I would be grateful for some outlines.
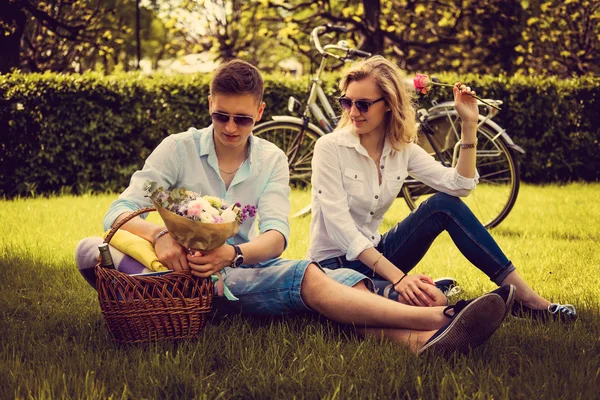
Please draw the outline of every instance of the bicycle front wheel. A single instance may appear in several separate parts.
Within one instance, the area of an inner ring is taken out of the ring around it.
[[[480,175],[479,183],[469,196],[462,199],[469,207],[482,224],[488,229],[496,226],[506,218],[516,201],[520,184],[520,178],[517,161],[512,151],[502,137],[491,127],[484,124],[478,128],[477,165],[477,169]],[[424,133],[419,132],[419,144],[430,154],[440,161],[440,157],[447,165],[451,165],[454,147],[460,137],[460,122],[456,118],[450,119],[445,116],[441,116],[427,121],[432,131],[429,137],[432,141],[433,145],[427,140]],[[420,182],[409,177],[402,188],[402,195],[410,208],[413,209],[437,191]],[[433,146],[437,148],[439,156],[434,150]]]
[[[285,152],[288,158],[290,174],[290,184],[295,187],[305,187],[309,185],[311,180],[312,170],[311,164],[316,141],[321,135],[309,128],[292,122],[272,121],[268,121],[257,125],[252,132],[256,136],[272,142]]]

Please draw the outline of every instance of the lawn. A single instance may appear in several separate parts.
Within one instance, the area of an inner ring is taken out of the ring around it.
[[[81,278],[74,265],[73,254],[77,241],[85,236],[100,235],[102,216],[116,195],[41,198],[0,201],[0,266],[3,276],[0,292],[0,398],[316,398],[338,399],[387,398],[458,399],[470,398],[523,399],[598,399],[600,375],[600,184],[572,184],[564,186],[523,186],[514,210],[492,234],[523,276],[542,295],[554,301],[572,303],[577,307],[580,318],[574,325],[540,324],[508,318],[491,340],[468,355],[444,359],[431,356],[417,358],[401,346],[373,339],[362,340],[350,327],[340,326],[314,315],[274,318],[253,318],[236,315],[213,315],[200,339],[183,342],[133,346],[114,345],[103,322],[95,292]],[[456,276],[464,290],[463,297],[471,297],[493,289],[494,285],[459,253],[445,233],[435,243],[415,270],[435,277]],[[292,220],[292,239],[285,256],[302,259],[308,246],[309,218]],[[382,232],[409,213],[402,200],[397,200],[386,217]],[[292,193],[293,209],[300,209],[310,198],[309,193],[297,191]]]

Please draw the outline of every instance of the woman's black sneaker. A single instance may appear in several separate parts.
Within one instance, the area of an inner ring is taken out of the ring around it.
[[[505,304],[505,309],[504,319],[512,308],[514,304],[514,300],[516,295],[516,289],[514,285],[506,284],[489,293],[494,293],[500,296],[504,300]]]
[[[449,277],[444,277],[442,278],[438,278],[433,281],[435,285],[446,297],[450,297],[460,293],[462,290],[458,283],[456,279]]]
[[[462,290],[458,283],[454,278],[445,277],[443,278],[439,278],[433,281],[435,285],[444,295],[447,298],[451,297],[460,293]],[[377,294],[395,301],[398,301],[399,293],[394,289],[392,284],[387,281],[374,279],[373,281],[375,294]]]
[[[491,294],[495,294],[501,297],[505,304],[505,313],[502,319],[506,318],[506,317],[513,306],[516,294],[516,289],[514,285],[506,284],[488,293]],[[475,300],[471,299],[469,300],[462,300],[467,303],[467,304]]]
[[[553,303],[549,305],[547,309],[543,309],[539,310],[530,308],[519,302],[514,302],[511,312],[514,317],[524,319],[530,319],[535,321],[546,322],[551,320],[565,322],[570,322],[574,321],[578,318],[576,310],[574,306],[570,304],[563,304]]]
[[[504,299],[495,293],[490,293],[469,301],[461,300],[454,305],[444,308],[444,315],[451,319],[449,323],[434,334],[418,352],[419,356],[425,352],[433,352],[445,355],[450,355],[457,352],[465,353],[487,341],[498,328],[506,315]],[[447,314],[449,310],[454,310],[454,315]]]

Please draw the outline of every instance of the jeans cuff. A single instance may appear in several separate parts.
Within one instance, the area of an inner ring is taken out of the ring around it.
[[[497,271],[490,279],[499,286],[500,286],[502,282],[506,279],[508,275],[514,271],[516,269],[512,263],[513,262],[509,262],[507,265]]]

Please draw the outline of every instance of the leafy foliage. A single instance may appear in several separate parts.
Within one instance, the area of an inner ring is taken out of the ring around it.
[[[544,73],[561,76],[582,75],[591,73],[596,75],[600,73],[600,1],[551,0],[547,1],[528,1],[528,15],[527,26],[523,33],[523,44],[518,46],[517,51],[521,54],[515,62],[529,73]]]
[[[207,101],[209,77],[204,75],[142,77],[135,74],[104,76],[90,73],[81,75],[13,73],[0,78],[0,196],[9,196],[62,192],[84,193],[123,190],[132,174],[143,162],[160,141],[168,135],[186,130],[190,127],[204,127],[210,124]],[[461,75],[440,75],[444,82],[474,82],[470,85],[486,98],[496,98],[504,101],[503,110],[495,119],[527,153],[521,160],[522,177],[528,182],[545,182],[578,180],[595,181],[600,179],[600,79],[591,77],[561,81],[555,78],[547,78]],[[267,110],[262,119],[269,120],[271,115],[287,114],[287,100],[290,94],[302,99],[307,91],[306,82],[274,75],[265,77]],[[327,93],[335,94],[335,76],[328,76]],[[451,99],[450,92],[438,91],[442,99]],[[421,106],[428,106],[423,98]]]
[[[306,55],[308,62],[315,59],[315,52],[308,47],[310,31],[317,25],[328,23],[343,25],[351,29],[350,42],[363,50],[393,58],[401,67],[410,71],[455,71],[460,73],[511,74],[517,72],[556,75],[564,77],[598,73],[600,25],[600,5],[599,1],[525,0],[449,0],[444,2],[427,0],[406,0],[385,2],[378,0],[317,1],[307,0],[268,0],[269,6],[280,10],[278,21],[287,23],[277,34],[284,46],[291,46],[299,54]]]
[[[512,74],[517,72],[568,77],[600,73],[600,3],[596,0],[401,0],[397,1],[363,0],[326,1],[322,0],[151,0],[142,4],[140,17],[142,56],[151,60],[154,67],[164,58],[210,50],[218,60],[241,58],[268,72],[275,71],[279,62],[291,57],[300,58],[307,67],[316,59],[316,51],[311,48],[309,34],[315,26],[330,23],[347,26],[351,33],[325,38],[330,41],[346,39],[353,45],[372,53],[385,55],[409,71],[454,71],[459,73]],[[0,72],[8,72],[12,66],[28,71],[81,71],[100,69],[108,73],[117,70],[129,70],[136,56],[135,23],[135,0],[0,0],[0,6],[5,12],[0,17],[0,44],[7,55],[0,60]]]
[[[107,73],[113,72],[116,67],[129,71],[136,57],[136,0],[47,0],[43,1],[23,0],[0,0],[0,5],[7,10],[0,18],[0,44],[3,48],[3,56],[0,60],[0,72],[7,72],[14,68],[32,72],[48,71],[77,72],[100,69]],[[168,29],[152,8],[141,6],[140,11],[140,33],[142,56],[151,59],[155,65],[166,54],[173,54],[184,45],[181,32],[176,29]]]
[[[196,193],[188,192],[183,186],[166,192],[162,186],[158,186],[157,182],[148,180],[143,184],[143,189],[147,197],[160,206],[166,208],[178,208],[182,205],[187,203],[196,198]]]

